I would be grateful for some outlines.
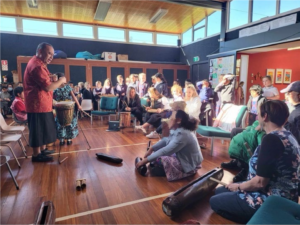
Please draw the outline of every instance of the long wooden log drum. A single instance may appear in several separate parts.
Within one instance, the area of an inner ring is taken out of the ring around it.
[[[163,212],[167,215],[171,217],[179,214],[183,209],[192,204],[200,200],[209,194],[218,184],[218,183],[210,179],[211,177],[217,180],[221,181],[223,177],[223,169],[215,168],[204,175],[191,182],[185,186],[181,188],[169,196],[163,201],[162,206]]]

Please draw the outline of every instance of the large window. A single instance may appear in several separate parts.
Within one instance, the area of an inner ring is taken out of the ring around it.
[[[87,38],[92,39],[94,38],[93,31],[93,27],[91,26],[80,25],[74,24],[70,24],[64,23],[63,26],[63,36],[70,37]]]
[[[159,45],[164,45],[177,46],[178,35],[164,34],[160,34],[158,33],[156,37],[157,43]]]
[[[108,28],[104,27],[99,27],[98,30],[98,37],[99,39],[115,41],[125,41],[125,31],[121,29]]]
[[[300,0],[281,0],[280,3],[280,13],[286,12],[297,8],[300,8]]]
[[[11,17],[6,17],[0,16],[0,31],[6,31],[15,32],[17,31],[16,24],[16,19]]]
[[[152,44],[153,44],[153,34],[150,32],[133,31],[129,31],[129,42],[141,43]]]
[[[208,16],[207,27],[207,36],[210,36],[215,34],[220,33],[221,27],[221,11],[216,11]]]
[[[23,19],[23,32],[26,33],[39,34],[54,35],[58,35],[57,30],[57,24],[56,22],[46,21],[37,20],[29,19]]]
[[[230,12],[229,21],[229,29],[237,27],[248,23],[249,4],[249,1],[247,0],[232,0],[230,3],[230,9],[229,14]]]
[[[194,31],[194,41],[201,39],[205,37],[205,27],[203,27]]]
[[[192,28],[188,30],[184,33],[183,32],[182,39],[182,45],[190,43],[193,41],[192,38]]]
[[[257,21],[263,18],[270,16],[274,16],[276,13],[276,0],[253,0],[252,21]]]
[[[201,28],[199,27],[205,26],[206,19],[204,19],[202,20],[195,25],[194,28],[194,29]]]

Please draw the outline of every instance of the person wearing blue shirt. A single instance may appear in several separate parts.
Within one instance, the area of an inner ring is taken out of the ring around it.
[[[201,101],[200,120],[200,121],[203,120],[204,117],[206,117],[206,112],[208,117],[207,119],[209,123],[205,125],[212,126],[212,114],[213,116],[212,110],[212,106],[210,100],[213,96],[213,90],[211,89],[211,85],[207,79],[204,80],[199,82],[198,81],[196,85],[200,91],[199,96]]]

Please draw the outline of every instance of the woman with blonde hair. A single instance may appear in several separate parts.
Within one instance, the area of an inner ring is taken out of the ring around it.
[[[165,116],[169,110],[170,109],[169,107],[168,100],[155,89],[155,88],[152,87],[148,89],[148,93],[151,99],[150,104],[150,106],[147,106],[146,109],[147,112],[145,118],[146,123],[145,123],[141,126],[136,126],[136,129],[140,129],[141,130],[146,134],[146,129],[151,125],[156,128],[159,127],[161,122],[161,118],[165,118]]]
[[[186,106],[187,114],[188,112],[189,116],[194,118],[198,120],[199,120],[200,111],[201,105],[200,97],[199,97],[197,92],[193,84],[190,84],[186,86],[185,98],[184,101],[185,101],[187,105]]]
[[[114,92],[114,88],[112,87],[110,79],[107,78],[104,82],[104,84],[102,90],[102,94],[105,95],[111,95],[109,94],[113,95],[115,94]]]

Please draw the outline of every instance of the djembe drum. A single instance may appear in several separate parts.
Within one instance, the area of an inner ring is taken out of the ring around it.
[[[120,112],[120,127],[124,128],[126,127],[130,127],[131,121],[131,112]]]
[[[70,126],[72,122],[74,111],[75,102],[69,101],[60,101],[62,102],[57,102],[56,106],[55,104],[56,117],[58,122],[62,128],[63,129],[65,129],[66,126]],[[59,152],[58,161],[60,165],[65,159],[66,161],[67,157],[61,161],[60,162],[60,157],[61,147],[60,145]]]

